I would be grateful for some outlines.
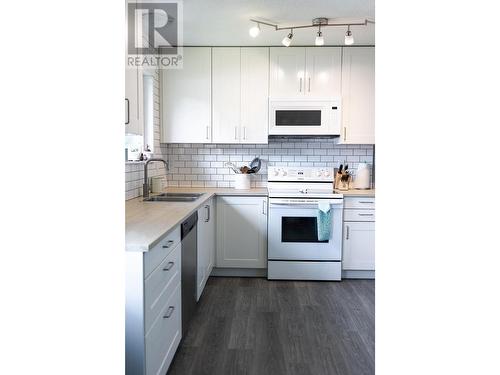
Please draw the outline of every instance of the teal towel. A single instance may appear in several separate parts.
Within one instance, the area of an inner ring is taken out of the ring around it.
[[[331,225],[332,224],[331,219],[331,212],[329,203],[324,203],[320,202],[318,205],[317,219],[318,235],[318,241],[326,241],[330,239]]]

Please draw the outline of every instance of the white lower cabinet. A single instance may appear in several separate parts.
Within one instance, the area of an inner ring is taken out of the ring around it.
[[[182,337],[182,329],[181,320],[182,314],[181,291],[181,261],[182,245],[180,241],[180,226],[163,238],[154,248],[147,252],[126,252],[126,375],[162,375],[166,373]]]
[[[231,196],[221,196],[217,198],[217,237],[216,266],[223,268],[266,268],[267,264],[267,197]]]
[[[197,266],[197,300],[199,300],[214,265],[215,253],[215,218],[215,209],[214,198],[212,198],[203,205],[198,211],[197,236],[198,251]]]
[[[357,202],[361,198],[354,198],[344,197],[345,204],[344,215],[343,240],[343,250],[342,269],[346,271],[375,271],[375,210],[371,208],[363,209],[358,208]],[[368,206],[374,206],[374,198],[365,198],[361,200]],[[346,208],[348,207],[357,207],[355,208]]]

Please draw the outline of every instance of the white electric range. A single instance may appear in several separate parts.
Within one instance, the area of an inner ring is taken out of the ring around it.
[[[268,279],[299,280],[341,280],[343,194],[334,193],[333,188],[334,172],[332,167],[269,167],[268,174],[269,209],[268,232]],[[318,241],[318,224],[317,219],[319,203],[325,203],[330,206],[331,222],[330,238],[325,241]]]

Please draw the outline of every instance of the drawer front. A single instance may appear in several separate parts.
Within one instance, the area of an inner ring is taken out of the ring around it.
[[[375,209],[375,198],[373,197],[344,197],[344,208],[369,209]]]
[[[181,238],[180,226],[178,226],[164,238],[151,250],[145,253],[144,254],[144,276],[146,279],[149,275],[180,242]]]
[[[268,279],[282,280],[341,280],[341,262],[318,262],[278,261],[268,261]]]
[[[351,209],[347,209],[345,210],[344,211],[344,221],[370,222],[374,222],[375,220],[375,210],[371,210]]]
[[[166,373],[178,346],[182,336],[181,321],[181,284],[178,282],[173,293],[161,310],[160,314],[154,322],[151,330],[145,339],[146,345],[146,375],[162,375]]]
[[[156,318],[181,279],[181,250],[182,246],[180,243],[150,275],[145,281],[145,332],[147,334],[153,322]]]

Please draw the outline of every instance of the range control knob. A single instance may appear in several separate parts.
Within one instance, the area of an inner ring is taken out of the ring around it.
[[[322,173],[319,169],[316,174],[318,176],[316,177],[321,177],[322,175]]]
[[[324,176],[327,177],[331,176],[330,175],[330,171],[326,170],[324,172]]]
[[[274,169],[274,175],[277,176],[279,175],[279,169]]]
[[[287,172],[284,168],[284,170],[282,170],[282,176],[287,176]]]

